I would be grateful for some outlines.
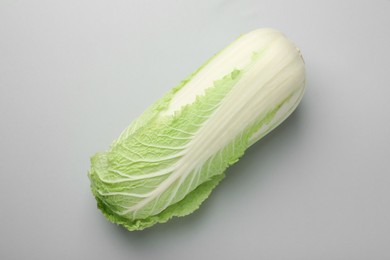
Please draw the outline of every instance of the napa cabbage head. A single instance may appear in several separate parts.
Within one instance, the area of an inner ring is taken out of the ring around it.
[[[133,121],[112,144],[107,151],[95,154],[91,159],[91,167],[89,173],[92,191],[103,214],[112,222],[123,225],[129,230],[140,230],[160,222],[165,222],[175,216],[183,216],[195,211],[209,195],[213,189],[224,177],[224,172],[228,166],[236,162],[244,153],[246,149],[264,136],[289,116],[299,103],[304,93],[304,63],[300,53],[293,43],[280,32],[272,29],[259,29],[243,35],[216,54],[196,71],[145,111],[141,116]]]

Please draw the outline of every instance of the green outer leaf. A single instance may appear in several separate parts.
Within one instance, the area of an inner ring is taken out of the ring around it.
[[[91,170],[89,174],[91,181],[92,190],[101,203],[105,204],[105,208],[109,208],[111,213],[119,216],[125,205],[135,204],[142,200],[142,198],[132,198],[129,200],[124,200],[123,195],[113,196],[106,196],[101,194],[112,193],[114,192],[124,194],[122,192],[142,194],[148,192],[145,188],[150,186],[152,189],[170,176],[168,174],[146,179],[128,181],[124,181],[124,185],[112,184],[107,182],[113,181],[118,182],[118,176],[115,171],[119,171],[134,178],[142,178],[147,174],[153,174],[157,171],[167,169],[176,163],[181,157],[175,157],[171,159],[163,161],[160,159],[175,155],[177,151],[167,147],[175,147],[186,145],[191,139],[190,134],[195,134],[202,124],[213,112],[226,94],[230,91],[239,77],[239,71],[235,70],[220,81],[215,82],[214,87],[207,89],[205,95],[198,97],[194,103],[186,106],[179,112],[172,116],[159,117],[149,120],[147,124],[140,126],[125,138],[118,142],[106,153],[99,153],[92,157],[91,162]],[[194,190],[199,185],[209,180],[216,174],[220,174],[222,171],[215,169],[211,175],[213,169],[211,164],[208,169],[204,169],[196,173],[194,169],[193,174],[201,175],[196,177],[199,181],[191,183],[190,187],[185,187],[190,191]],[[144,208],[143,210],[132,216],[127,216],[127,219],[142,219],[153,213]],[[173,204],[183,199],[187,192],[182,192],[181,196],[175,197],[171,204]],[[167,190],[163,194],[167,196],[173,191]],[[150,162],[156,157],[155,163]],[[136,149],[136,154],[131,151]],[[157,210],[161,212],[163,208]]]

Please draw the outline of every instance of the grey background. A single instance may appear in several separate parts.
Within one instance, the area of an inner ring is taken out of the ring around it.
[[[390,50],[390,0],[346,1],[283,1],[277,0],[128,1],[32,1],[0,0],[0,259],[301,259],[390,259],[390,103],[389,98]],[[106,149],[113,139],[143,110],[217,51],[241,34],[260,27],[273,27],[282,30],[300,47],[307,65],[307,92],[298,110],[280,127],[247,151],[245,157],[228,170],[228,175],[197,212],[187,217],[174,219],[168,223],[140,232],[129,232],[106,221],[100,212],[90,191],[88,177],[89,157],[97,151]]]

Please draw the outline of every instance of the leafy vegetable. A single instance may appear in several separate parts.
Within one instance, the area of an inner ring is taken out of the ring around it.
[[[239,159],[244,153],[246,149],[273,129],[291,114],[301,100],[304,90],[304,63],[298,49],[281,33],[272,29],[259,29],[243,35],[214,56],[189,77],[183,81],[148,109],[126,129],[113,143],[108,151],[95,154],[91,159],[91,167],[89,174],[92,190],[103,213],[110,221],[123,225],[129,230],[140,230],[159,222],[165,222],[174,216],[183,216],[195,211],[209,195],[214,187],[223,179],[225,169]]]

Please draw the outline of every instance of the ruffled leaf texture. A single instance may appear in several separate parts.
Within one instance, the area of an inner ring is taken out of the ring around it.
[[[151,114],[158,114],[159,109],[164,109],[165,97],[148,112],[125,131],[107,153],[99,153],[92,157],[92,167],[89,175],[92,183],[92,190],[98,202],[98,206],[110,221],[123,225],[130,230],[139,230],[153,225],[158,222],[165,222],[174,216],[184,216],[193,212],[209,195],[212,190],[224,176],[223,171],[242,155],[247,145],[247,138],[239,138],[230,145],[210,158],[202,165],[187,172],[176,173],[192,137],[216,108],[223,98],[233,85],[240,71],[235,70],[220,81],[216,82],[214,87],[208,89],[206,94],[200,97],[192,104],[185,107],[173,116],[169,116],[161,118],[153,118]],[[162,184],[169,182],[169,186],[160,192],[155,192]],[[141,208],[136,206],[143,203]]]

